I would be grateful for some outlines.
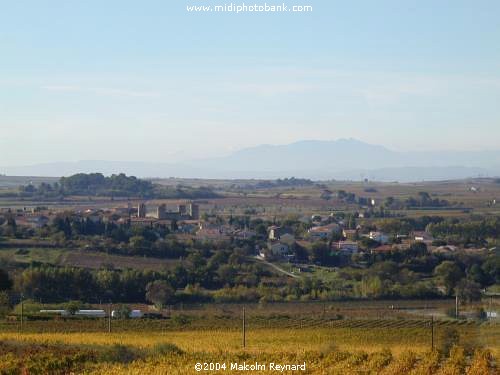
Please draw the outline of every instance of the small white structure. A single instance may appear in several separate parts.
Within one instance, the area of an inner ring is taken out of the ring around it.
[[[106,312],[103,310],[79,310],[74,314],[77,316],[98,317],[106,317]]]
[[[141,310],[132,310],[130,313],[129,317],[132,318],[142,318],[143,316],[143,314]]]
[[[142,318],[143,316],[143,314],[141,310],[131,310],[129,314],[129,318]],[[113,318],[117,318],[119,314],[119,312],[115,310],[113,310],[111,314],[111,315]]]
[[[495,319],[498,318],[498,313],[495,311],[486,311],[486,314],[487,318],[491,319]]]
[[[387,244],[389,241],[389,236],[386,234],[382,232],[377,231],[373,231],[369,233],[369,238],[382,244]]]
[[[434,241],[434,240],[433,236],[429,233],[424,231],[415,231],[414,233],[413,231],[414,240],[417,242],[430,242]]]
[[[279,239],[281,235],[281,227],[279,227],[274,225],[268,228],[268,239],[274,241]]]

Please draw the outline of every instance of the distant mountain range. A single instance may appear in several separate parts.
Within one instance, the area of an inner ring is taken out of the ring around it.
[[[264,145],[243,149],[224,157],[187,161],[182,163],[102,161],[96,160],[72,162],[57,162],[18,167],[0,167],[0,173],[17,176],[65,176],[80,172],[100,172],[106,175],[120,172],[141,177],[218,178],[250,178],[269,179],[289,177],[293,176],[318,180],[358,180],[366,178],[371,180],[408,182],[412,181],[458,179],[472,177],[493,177],[500,176],[500,151],[459,151],[399,152],[390,150],[382,146],[369,144],[353,139],[342,139],[334,141],[301,141],[286,145]]]

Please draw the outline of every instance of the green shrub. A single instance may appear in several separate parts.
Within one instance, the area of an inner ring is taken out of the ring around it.
[[[101,351],[100,356],[100,360],[106,362],[130,363],[135,360],[139,359],[143,357],[143,353],[138,349],[131,348],[131,347],[119,344],[115,344],[105,348]]]
[[[158,356],[171,354],[175,354],[179,355],[184,353],[184,351],[174,344],[170,343],[160,343],[156,345],[151,349],[151,353]]]

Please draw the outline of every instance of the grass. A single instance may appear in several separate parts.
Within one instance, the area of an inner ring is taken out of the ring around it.
[[[0,258],[3,258],[11,262],[28,264],[32,262],[36,262],[52,264],[59,264],[62,256],[64,252],[69,251],[64,249],[42,248],[22,248],[18,249],[12,248],[4,248],[0,250]]]

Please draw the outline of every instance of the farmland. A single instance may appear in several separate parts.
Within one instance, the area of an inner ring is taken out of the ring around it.
[[[27,322],[22,333],[5,323],[0,329],[1,370],[15,373],[23,368],[34,373],[52,367],[51,373],[64,373],[71,370],[86,374],[119,373],[139,374],[145,372],[155,374],[172,373],[177,374],[196,373],[193,366],[197,363],[255,363],[306,363],[306,374],[359,374],[363,373],[392,374],[410,373],[415,374],[496,374],[496,361],[500,353],[499,345],[500,327],[496,324],[467,321],[437,321],[434,326],[434,339],[428,319],[365,319],[335,320],[315,317],[301,318],[282,315],[250,315],[246,329],[245,348],[242,347],[242,335],[239,318],[232,316],[209,316],[207,320],[172,319],[166,322],[142,321],[133,322],[121,321],[113,322],[113,332],[88,331],[95,324],[105,327],[105,322],[82,321],[71,334],[64,331],[76,321],[55,325],[50,322]],[[62,356],[54,355],[62,348]],[[31,358],[24,357],[29,353]]]
[[[110,182],[91,191],[79,185],[68,192],[56,184],[14,188],[20,180],[2,179],[0,242],[1,317],[0,324],[0,373],[13,374],[165,374],[196,374],[195,363],[225,363],[229,374],[231,364],[306,364],[305,374],[494,374],[498,372],[500,325],[491,314],[498,312],[498,247],[500,182],[490,179],[403,184],[395,183],[284,180],[268,181],[240,180],[152,180],[153,186],[122,176],[147,189],[141,196],[118,196]],[[111,309],[125,311],[125,317],[133,308],[148,314],[144,319],[108,318]],[[99,309],[106,318],[77,317],[77,309]],[[200,211],[195,216],[180,212],[193,203]],[[193,193],[206,195],[193,201],[177,197]],[[273,246],[284,242],[285,253],[273,253]],[[68,312],[60,316],[40,311],[53,309]],[[325,237],[316,236],[314,230],[327,230]],[[341,244],[353,245],[355,250],[341,250]],[[221,373],[208,367],[207,373]],[[88,195],[75,194],[82,191],[93,193]],[[261,369],[252,373],[270,373]]]
[[[132,257],[101,253],[85,251],[77,249],[53,249],[31,248],[24,248],[22,249],[0,249],[0,261],[5,263],[14,262],[21,265],[28,265],[34,263],[32,262],[60,266],[80,267],[91,269],[99,269],[103,267],[111,265],[115,268],[119,269],[136,268],[146,270],[153,270],[157,271],[167,269],[172,267],[179,262],[174,260],[147,258],[143,257]]]

